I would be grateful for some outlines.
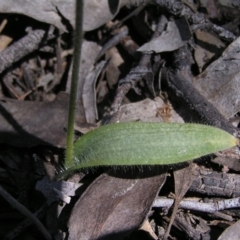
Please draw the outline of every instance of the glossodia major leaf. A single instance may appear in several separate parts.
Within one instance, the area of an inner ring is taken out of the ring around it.
[[[119,123],[103,126],[86,134],[76,141],[74,148],[74,160],[72,166],[65,166],[64,175],[76,170],[97,166],[123,166],[146,165],[163,165],[176,164],[198,158],[202,156],[224,150],[238,145],[239,140],[230,134],[218,128],[205,125],[197,124],[160,123],[129,122],[127,123]]]

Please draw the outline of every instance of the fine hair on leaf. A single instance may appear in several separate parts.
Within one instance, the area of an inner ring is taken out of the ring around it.
[[[75,142],[73,150],[73,163],[64,166],[64,169],[60,175],[66,176],[70,173],[80,169],[102,166],[150,166],[154,167],[155,165],[166,166],[173,165],[193,160],[206,155],[227,149],[238,145],[238,139],[226,132],[218,128],[199,124],[158,123],[131,122],[133,123],[120,123],[105,125],[86,134]]]

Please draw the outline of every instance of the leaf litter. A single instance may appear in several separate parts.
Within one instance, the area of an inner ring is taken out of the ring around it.
[[[166,169],[145,168],[129,169],[90,169],[84,172],[75,174],[65,182],[55,182],[54,177],[55,171],[60,171],[66,144],[66,136],[68,97],[71,76],[72,44],[72,37],[74,30],[74,0],[64,1],[30,1],[25,5],[9,1],[0,2],[0,60],[1,64],[0,107],[0,185],[19,202],[39,218],[53,239],[97,239],[146,239],[167,238],[166,232],[170,223],[169,236],[176,239],[221,239],[234,233],[240,216],[238,208],[211,213],[201,213],[194,211],[185,212],[177,207],[185,197],[194,197],[196,201],[206,201],[207,195],[211,202],[240,197],[238,160],[230,158],[239,156],[238,151],[233,149],[217,157],[206,157],[196,163],[196,169],[184,166],[170,166]],[[99,6],[96,1],[88,0],[85,5],[84,28],[86,32],[84,37],[81,72],[75,128],[76,139],[90,130],[106,123],[120,121],[177,122],[197,122],[221,127],[231,133],[237,133],[239,122],[238,65],[239,53],[238,7],[234,1],[198,1],[200,2],[167,0],[163,1],[117,1],[113,3],[103,0]],[[1,210],[4,223],[0,229],[1,239],[42,239],[42,233],[28,219],[8,206],[5,200],[1,198]],[[151,207],[157,195],[161,197],[170,197],[175,188],[175,204],[172,211],[163,207]],[[144,222],[148,222],[147,227],[140,228]],[[123,29],[127,29],[122,36],[118,35]],[[227,230],[223,232],[223,221]],[[167,169],[170,175],[166,176]]]

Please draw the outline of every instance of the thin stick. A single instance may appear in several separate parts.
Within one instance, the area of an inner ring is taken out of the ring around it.
[[[82,41],[83,35],[82,24],[83,26],[83,0],[76,0],[76,23],[75,32],[74,45],[73,62],[72,79],[70,93],[69,105],[68,118],[68,126],[67,139],[66,160],[66,164],[71,165],[73,157],[73,153],[74,131],[75,111],[77,95],[78,83],[78,78],[80,70],[81,50]]]
[[[51,240],[52,238],[48,231],[47,230],[39,220],[26,208],[16,200],[0,185],[0,195],[6,199],[13,208],[15,208],[25,216],[30,219],[44,236],[47,240]]]
[[[210,213],[215,213],[219,211],[234,208],[239,208],[240,206],[240,198],[238,197],[236,198],[218,200],[211,203],[207,203],[190,200],[182,200],[180,203],[179,208],[196,211]],[[152,207],[155,208],[168,208],[174,205],[174,200],[172,199],[161,198],[157,198],[154,202]]]

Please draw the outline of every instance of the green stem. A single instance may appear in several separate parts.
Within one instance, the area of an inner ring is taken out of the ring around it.
[[[81,55],[81,48],[83,36],[83,28],[82,30],[83,22],[83,4],[84,6],[83,0],[76,0],[76,21],[75,28],[74,47],[73,62],[72,77],[71,82],[70,97],[69,101],[68,122],[67,142],[66,157],[66,163],[67,165],[72,164],[73,160],[73,153],[74,133],[75,111],[77,95],[78,83],[80,67]]]

